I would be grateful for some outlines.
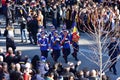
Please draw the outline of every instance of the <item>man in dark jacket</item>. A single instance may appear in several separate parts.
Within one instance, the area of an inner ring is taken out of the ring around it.
[[[37,45],[37,36],[36,38],[38,31],[38,22],[35,16],[34,16],[32,21],[31,22],[31,31],[32,35],[35,45]]]
[[[108,46],[110,59],[111,63],[111,65],[109,69],[111,72],[112,70],[110,69],[113,69],[113,73],[116,75],[117,74],[116,71],[117,73],[115,66],[117,62],[117,57],[119,52],[119,48],[117,42],[116,43],[116,38],[114,37],[112,37],[110,45]]]

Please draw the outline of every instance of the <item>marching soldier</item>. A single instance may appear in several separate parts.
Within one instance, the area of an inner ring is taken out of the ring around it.
[[[38,41],[40,37],[41,39],[41,35],[44,31],[45,34],[45,37],[49,38],[48,37],[47,31],[45,31],[44,26],[40,26],[42,27],[38,29],[37,38],[37,43],[40,41]]]
[[[51,47],[53,51],[52,54],[51,54],[54,61],[57,62],[57,61],[60,56],[60,48],[61,50],[60,38],[57,30],[56,32],[55,30],[54,34],[55,35],[51,37]]]
[[[66,63],[68,62],[67,58],[70,53],[70,35],[69,35],[67,30],[64,30],[62,36],[61,45],[62,43],[63,49],[62,47],[63,57]]]
[[[49,44],[51,41],[51,37],[54,35],[55,27],[51,25],[50,27],[52,28],[50,28],[51,30],[48,36],[49,40]]]
[[[73,50],[72,56],[74,57],[76,61],[78,61],[77,54],[79,50],[79,47],[78,42],[80,38],[79,33],[76,26],[76,22],[74,22],[73,25],[74,26],[73,29],[71,36],[71,39]]]
[[[48,39],[49,38],[45,37],[45,32],[43,31],[42,30],[40,38],[38,38],[38,45],[40,46],[41,56],[44,56],[46,59],[48,56],[48,51],[49,47],[48,43]]]
[[[78,50],[79,52],[79,47],[78,42],[72,40],[73,51],[72,56],[76,59],[74,60],[78,61],[77,54]]]

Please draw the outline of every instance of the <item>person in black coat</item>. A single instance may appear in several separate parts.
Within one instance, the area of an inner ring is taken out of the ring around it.
[[[35,45],[37,45],[37,35],[39,26],[38,28],[38,22],[36,16],[34,16],[32,21],[31,22],[31,31],[32,35]]]
[[[27,29],[29,36],[30,44],[33,44],[32,32],[31,34],[32,31],[32,27],[31,25],[32,23],[32,16],[31,18],[30,14],[27,15],[29,15],[27,19]]]
[[[43,19],[43,25],[46,29],[46,18],[47,14],[46,16],[47,12],[47,9],[45,5],[46,4],[42,4],[42,13],[44,18]]]
[[[35,55],[32,59],[31,64],[32,62],[33,69],[38,70],[36,69],[37,67],[37,62],[41,61],[40,60],[40,57],[37,55]]]
[[[117,57],[119,52],[119,48],[115,37],[112,37],[111,41],[112,41],[108,47],[109,51],[110,61],[111,61],[111,65],[109,69],[111,72],[112,70],[110,69],[113,69],[113,73],[116,75],[117,74],[116,71],[117,73],[115,66],[117,62]]]

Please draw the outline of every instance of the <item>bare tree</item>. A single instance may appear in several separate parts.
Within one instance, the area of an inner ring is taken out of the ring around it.
[[[93,16],[94,18],[95,19],[90,18],[90,22],[88,23],[82,22],[84,25],[85,29],[83,31],[87,34],[90,39],[91,37],[91,41],[92,40],[96,43],[93,45],[87,45],[89,46],[89,50],[90,50],[93,52],[89,54],[86,54],[82,51],[80,49],[80,54],[81,54],[85,57],[90,61],[96,64],[99,68],[100,76],[99,80],[102,80],[102,73],[107,71],[112,64],[115,64],[113,63],[115,62],[111,63],[110,57],[109,57],[106,59],[104,59],[104,55],[108,55],[109,52],[108,47],[110,44],[110,38],[112,37],[116,37],[117,39],[117,44],[115,48],[114,46],[114,50],[116,49],[119,43],[120,34],[119,31],[120,33],[119,28],[119,21],[118,16],[116,13],[116,18],[113,18],[113,16],[112,11],[108,8],[111,12],[111,14],[109,18],[109,20],[105,21],[105,19],[106,15],[104,15],[105,11],[103,7],[103,9],[100,8],[96,9],[95,8],[94,12],[86,14],[88,15],[86,16],[90,16],[95,15]],[[113,56],[112,55],[114,52],[110,55],[109,56]],[[115,19],[114,21],[113,23],[113,19]]]

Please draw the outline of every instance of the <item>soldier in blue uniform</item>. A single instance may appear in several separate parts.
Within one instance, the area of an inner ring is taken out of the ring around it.
[[[63,57],[66,63],[68,62],[67,58],[70,53],[70,42],[71,38],[70,40],[70,35],[69,35],[67,30],[63,30],[62,38],[61,43],[63,47],[62,49]]]
[[[51,38],[51,47],[53,51],[51,54],[54,61],[57,62],[57,61],[60,56],[60,52],[61,48],[60,39],[58,32],[59,31],[55,31],[53,36]]]
[[[38,30],[37,37],[37,41],[40,37],[41,39],[41,33],[44,32],[45,33],[45,37],[49,36],[48,35],[46,30],[45,32],[44,26],[41,26]]]
[[[41,55],[42,57],[43,55],[46,59],[48,56],[48,49],[49,51],[48,39],[45,35],[45,33],[46,32],[42,31],[40,37],[39,39],[38,37],[38,43],[40,47]]]

